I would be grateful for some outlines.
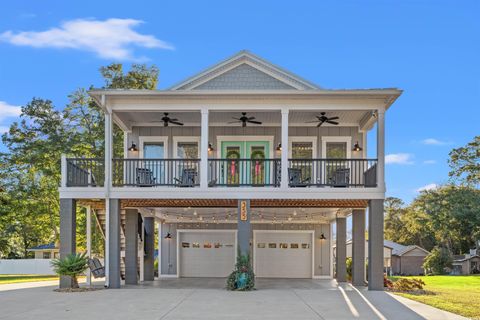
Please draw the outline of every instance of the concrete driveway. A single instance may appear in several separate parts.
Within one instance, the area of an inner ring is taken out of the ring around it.
[[[403,320],[414,319],[464,319],[455,315],[405,299],[399,298],[384,292],[370,292],[363,289],[359,290],[347,284],[337,285],[335,281],[325,280],[297,280],[257,279],[258,290],[251,292],[231,292],[224,290],[225,279],[167,279],[137,286],[126,286],[121,289],[103,290],[79,293],[59,293],[53,291],[54,287],[45,287],[0,291],[0,319],[210,319],[399,319]]]

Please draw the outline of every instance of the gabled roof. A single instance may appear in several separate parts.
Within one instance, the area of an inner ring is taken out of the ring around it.
[[[50,244],[46,244],[40,245],[27,249],[28,251],[41,250],[47,250],[56,249],[55,244],[56,243],[48,243]]]
[[[248,51],[242,50],[231,57],[171,87],[169,90],[272,90],[318,90],[320,87],[264,59],[259,57]]]
[[[392,248],[392,255],[402,256],[403,255],[417,248],[418,249],[428,254],[429,252],[421,247],[416,245],[411,245],[407,246],[399,244],[395,242],[388,240],[384,240],[384,243]]]

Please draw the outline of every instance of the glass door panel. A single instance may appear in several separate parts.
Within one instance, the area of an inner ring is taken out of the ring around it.
[[[295,168],[301,170],[301,177],[302,181],[309,179],[311,183],[315,183],[313,177],[315,176],[313,162],[312,164],[313,154],[313,142],[292,142],[291,148],[292,152],[292,159],[296,159],[299,161],[295,161]]]
[[[165,171],[166,173],[165,162],[161,160],[165,159],[165,150],[163,142],[145,142],[143,146],[143,159],[152,159],[151,161],[145,160],[144,163],[143,170],[137,169],[137,183],[149,185],[150,184],[165,184],[166,180]]]
[[[347,162],[342,160],[344,160],[347,158],[347,142],[326,142],[326,157],[328,160],[326,165],[327,181],[334,185],[344,185],[348,184],[349,174]]]
[[[243,158],[245,151],[243,142],[222,142],[221,158],[226,160],[221,162],[220,167],[220,172],[219,176],[223,179],[222,183],[229,185],[237,185],[241,183],[241,178],[243,174],[243,169],[239,160]]]
[[[269,181],[270,170],[270,166],[264,160],[269,158],[269,142],[263,141],[258,141],[254,142],[246,142],[246,159],[251,160],[247,162],[247,169],[249,173],[246,178],[247,178],[246,183],[254,185],[264,185],[266,181]]]

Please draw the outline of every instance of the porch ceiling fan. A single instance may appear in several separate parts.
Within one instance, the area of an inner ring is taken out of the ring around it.
[[[317,127],[320,127],[322,124],[327,123],[334,125],[338,125],[339,123],[332,120],[336,120],[340,118],[338,116],[332,117],[327,117],[325,114],[327,113],[322,111],[320,116],[316,116],[317,120],[304,122],[307,123],[317,123],[318,121]]]
[[[234,121],[228,122],[229,124],[242,122],[242,127],[246,127],[247,125],[247,123],[258,124],[262,124],[262,122],[258,121],[254,121],[255,117],[247,117],[246,114],[247,114],[246,112],[242,112],[242,116],[239,118],[231,117],[237,121]]]
[[[157,122],[163,122],[165,127],[169,127],[167,126],[171,123],[172,124],[183,126],[184,124],[180,122],[179,121],[179,120],[175,118],[171,118],[167,115],[169,115],[169,113],[164,113],[164,115],[161,120],[162,121],[154,121]]]

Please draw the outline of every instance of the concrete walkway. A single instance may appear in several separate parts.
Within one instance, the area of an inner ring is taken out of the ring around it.
[[[296,280],[258,279],[257,284],[258,290],[251,292],[231,292],[224,290],[225,279],[167,279],[136,286],[126,286],[121,289],[102,290],[78,293],[59,293],[53,291],[54,287],[43,287],[13,290],[0,292],[0,319],[181,319],[399,319],[403,320],[416,319],[465,319],[452,314],[383,292],[370,292],[363,289],[359,290],[347,284],[337,286],[336,281],[324,280]]]

